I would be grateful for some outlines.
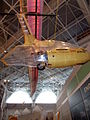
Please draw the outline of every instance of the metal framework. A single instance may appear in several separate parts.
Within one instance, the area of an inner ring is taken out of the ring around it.
[[[89,7],[86,2],[85,0],[82,0],[82,3],[79,2],[79,0],[75,0],[77,1],[71,0],[60,0],[59,4],[57,5],[55,0],[50,0],[50,2],[47,2],[47,0],[44,0],[44,13],[55,13],[58,8],[58,16],[57,14],[56,18],[50,17],[43,17],[43,30],[42,39],[48,38],[46,39],[52,38],[58,40],[62,39],[65,41],[67,41],[75,44],[78,45],[78,39],[77,41],[78,36],[89,30],[90,26],[90,14]],[[1,38],[0,45],[0,57],[4,56],[5,53],[6,55],[5,51],[8,52],[15,46],[19,44],[23,44],[23,34],[22,34],[20,26],[16,17],[17,16],[9,16],[5,15],[0,18],[0,40]],[[38,95],[42,89],[47,88],[53,89],[51,90],[54,91],[56,95],[58,95],[62,88],[62,87],[65,83],[65,82],[71,73],[73,69],[71,68],[65,68],[63,69],[48,69],[39,72],[39,80],[37,90],[33,98],[35,100]],[[7,67],[0,63],[0,70],[1,68],[0,75],[0,82],[4,82],[5,79],[10,81],[7,86],[7,88],[10,93],[15,91],[18,88],[24,88],[29,92],[30,92],[28,75],[28,71],[27,68],[23,67],[14,67],[16,66],[11,67]],[[9,7],[8,12],[9,13],[13,13],[18,14],[19,12],[19,0],[12,0],[11,4],[9,0],[3,0],[4,4]],[[57,28],[56,35],[54,35],[55,22],[57,18]],[[71,4],[73,3],[73,1],[75,2],[75,4]],[[53,29],[51,29],[52,27],[53,25]],[[61,10],[61,14],[60,12]],[[63,14],[62,12],[63,10]],[[49,24],[49,28],[48,26]]]

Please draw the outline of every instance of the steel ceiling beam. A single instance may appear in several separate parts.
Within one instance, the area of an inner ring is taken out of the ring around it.
[[[86,1],[84,0],[77,0],[78,3],[84,15],[87,15],[84,13],[86,12],[89,16],[88,15],[87,21],[90,26],[90,5],[87,5]],[[84,12],[84,11],[85,11],[85,12]]]
[[[67,26],[67,29],[62,30],[61,31],[57,31],[56,36],[57,38],[60,34],[61,36],[64,32],[68,31],[66,30],[71,28],[75,25],[77,25],[77,23],[82,21],[83,20],[89,16],[87,15],[83,17],[81,15],[80,18],[78,18],[77,22],[75,19],[75,22],[74,20],[72,24]],[[53,34],[52,36],[49,37],[52,38],[53,38]]]
[[[67,31],[67,32],[70,37],[72,41],[73,39],[73,41],[78,47],[78,44],[72,36],[68,30],[67,27],[65,27],[61,20],[60,20],[58,16],[56,16],[56,18],[58,21],[62,26],[65,31]],[[49,4],[44,0],[45,4],[47,5],[51,12],[51,13],[55,14],[54,10],[53,10]],[[55,38],[54,37],[54,39],[55,39]]]
[[[11,48],[9,47],[12,47],[13,43],[14,44],[22,38],[23,38],[22,30],[20,28],[20,31],[17,31],[14,35],[14,39],[12,35],[9,40],[8,39],[7,44],[4,44],[3,50],[0,45],[1,50],[0,48],[0,53],[3,53],[5,49],[6,50]]]
[[[67,0],[59,0],[59,4],[57,6],[57,0],[50,0],[48,4],[46,1],[47,0],[44,0],[44,4],[45,2],[46,6],[44,6],[44,8],[43,12],[45,13],[52,13],[52,10],[46,8],[48,8],[49,5],[53,10],[54,11],[61,5],[63,6],[63,3]],[[50,12],[48,11],[50,10]],[[69,1],[70,1],[71,0],[69,0]]]
[[[12,11],[17,4],[18,4],[19,0],[12,6],[11,6],[8,12],[9,14],[11,11],[11,9]],[[3,21],[6,17],[8,15],[5,15],[0,21],[0,23],[3,22]],[[2,0],[6,3],[8,2],[6,0]]]

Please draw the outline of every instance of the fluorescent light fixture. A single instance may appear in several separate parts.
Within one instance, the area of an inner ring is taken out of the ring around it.
[[[55,93],[50,90],[43,90],[39,95],[36,100],[35,103],[39,103],[43,104],[41,103],[46,104],[55,104],[56,102],[56,95],[54,94]]]
[[[24,91],[18,90],[20,91],[15,91],[6,101],[6,103],[15,104],[29,103],[32,103],[32,100],[28,93]]]
[[[4,54],[5,53],[8,51],[4,50]]]

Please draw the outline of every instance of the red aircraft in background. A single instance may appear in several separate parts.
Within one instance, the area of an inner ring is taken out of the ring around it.
[[[42,14],[43,10],[43,0],[27,0],[27,11],[30,15],[31,13],[31,16],[28,16],[28,23],[30,30],[31,34],[37,38],[37,40],[41,40],[42,30],[42,16],[38,16],[37,14]],[[29,74],[30,82],[31,96],[33,95],[36,89],[36,87],[38,80],[38,71],[37,67],[29,67]],[[24,4],[23,0],[20,0],[20,13],[21,13],[25,12],[23,11],[23,7],[22,7]],[[24,33],[25,35],[25,32]]]

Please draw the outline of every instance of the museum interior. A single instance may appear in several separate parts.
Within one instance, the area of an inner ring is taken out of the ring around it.
[[[0,0],[0,120],[90,120],[90,1],[88,0]]]

